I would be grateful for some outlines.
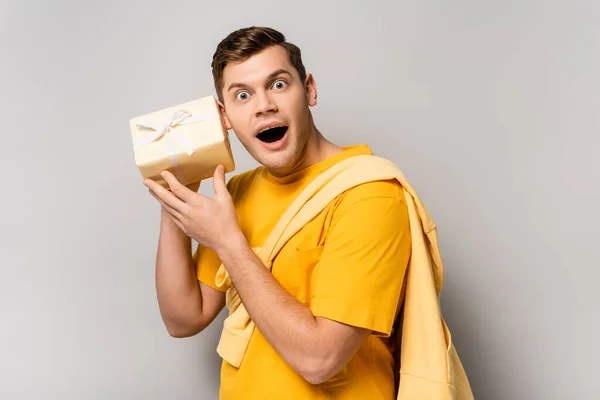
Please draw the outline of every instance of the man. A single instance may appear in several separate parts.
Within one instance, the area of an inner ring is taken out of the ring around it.
[[[222,365],[220,399],[394,399],[394,361],[390,334],[400,305],[401,289],[410,255],[411,241],[406,201],[401,185],[395,180],[366,183],[348,190],[338,197],[294,236],[279,252],[269,271],[252,249],[261,246],[281,216],[301,191],[321,173],[337,163],[355,155],[372,153],[366,145],[341,147],[328,141],[316,127],[309,109],[317,104],[317,89],[314,77],[305,71],[298,48],[273,29],[253,27],[233,32],[219,44],[213,58],[213,76],[225,125],[233,130],[244,147],[261,165],[257,168],[234,176],[226,185],[222,168],[217,168],[213,180],[215,195],[209,198],[197,193],[198,185],[183,186],[169,173],[163,174],[172,189],[167,191],[153,182],[144,182],[161,205],[161,223],[156,268],[157,293],[161,315],[170,334],[175,337],[191,337],[206,328],[225,306],[225,288],[215,285],[216,272],[223,263],[242,302],[256,327],[241,365],[237,368],[224,360]],[[199,243],[197,252],[192,256],[190,237]]]

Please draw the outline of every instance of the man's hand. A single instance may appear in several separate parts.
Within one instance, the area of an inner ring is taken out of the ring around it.
[[[187,188],[194,192],[198,192],[201,182],[196,182],[194,183],[193,183],[186,185]]]
[[[157,183],[149,179],[144,181],[150,192],[161,204],[164,210],[167,211],[179,228],[187,235],[203,245],[217,251],[227,244],[230,239],[242,236],[238,223],[237,214],[225,182],[223,166],[218,166],[215,171],[213,181],[215,193],[213,197],[206,197],[181,184],[171,173],[165,171],[161,174],[168,184],[171,190],[166,189]]]

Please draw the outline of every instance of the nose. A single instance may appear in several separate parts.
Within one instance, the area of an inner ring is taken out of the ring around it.
[[[277,106],[272,100],[268,93],[257,93],[256,96],[257,100],[256,102],[255,115],[258,116],[265,113],[273,112],[277,112]]]

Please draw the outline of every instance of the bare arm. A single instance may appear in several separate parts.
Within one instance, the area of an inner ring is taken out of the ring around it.
[[[163,205],[161,209],[161,220],[159,240],[156,262],[156,288],[160,312],[169,334],[174,337],[187,337],[195,335],[207,327],[216,317],[225,305],[225,294],[210,287],[198,281],[196,276],[192,258],[191,240],[176,224]]]
[[[211,198],[200,195],[180,184],[171,173],[165,172],[163,176],[170,185],[171,192],[150,181],[146,183],[155,197],[160,201],[168,214],[182,230],[205,246],[214,250],[225,265],[242,300],[253,321],[273,346],[292,367],[309,382],[317,384],[326,380],[338,373],[351,358],[370,333],[369,330],[314,316],[311,310],[284,290],[251,250],[238,225],[235,208],[225,183],[223,168],[216,168],[213,181],[216,194]],[[185,297],[185,300],[170,302],[168,297],[163,295],[163,315],[169,316],[173,333],[177,326],[182,326],[183,335],[188,334],[184,328],[191,325],[204,326],[207,317],[196,317],[195,322],[186,322],[188,315],[203,315],[203,306],[198,306],[198,300],[186,300],[194,296],[193,285],[189,284],[180,289],[176,287],[168,291],[174,295]],[[192,311],[177,310],[184,302]],[[185,278],[180,278],[178,282],[185,282]],[[190,268],[182,274],[189,274]],[[186,248],[185,254],[190,254]]]
[[[313,316],[311,310],[283,289],[247,244],[241,234],[238,240],[230,240],[230,247],[224,247],[219,254],[223,261],[239,294],[241,299],[251,318],[277,352],[285,359],[287,363],[310,383],[317,384],[324,382],[340,371],[352,358],[371,331],[324,318]]]
[[[164,171],[163,176],[170,186],[171,192],[152,182],[145,182],[164,206],[168,213],[187,235],[208,248],[213,249],[224,264],[249,315],[264,336],[289,365],[309,382],[316,384],[326,381],[340,371],[356,353],[360,346],[372,332],[390,334],[398,303],[405,270],[410,254],[410,228],[407,208],[402,199],[400,186],[380,196],[372,196],[368,187],[357,195],[338,216],[335,226],[328,234],[329,257],[324,260],[320,280],[321,301],[312,301],[310,308],[301,303],[280,285],[252,250],[239,226],[235,206],[224,180],[224,168],[220,165],[215,171],[213,181],[215,195],[209,198],[186,188],[171,173]],[[336,310],[322,302],[323,297],[346,310]],[[352,314],[352,309],[363,309],[362,317]],[[346,277],[342,286],[333,284],[342,276]],[[369,298],[367,307],[362,303],[364,298]],[[203,315],[201,305],[196,314]]]

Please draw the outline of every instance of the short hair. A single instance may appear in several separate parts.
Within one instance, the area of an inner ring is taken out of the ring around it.
[[[223,85],[223,72],[227,64],[231,62],[238,62],[243,61],[252,56],[269,47],[277,45],[283,47],[286,51],[290,62],[297,71],[300,77],[301,81],[305,81],[306,73],[305,68],[303,64],[299,47],[292,43],[286,41],[285,36],[280,32],[272,28],[251,26],[234,31],[227,36],[219,43],[213,56],[211,64],[215,88],[219,99],[223,101],[222,93]]]

